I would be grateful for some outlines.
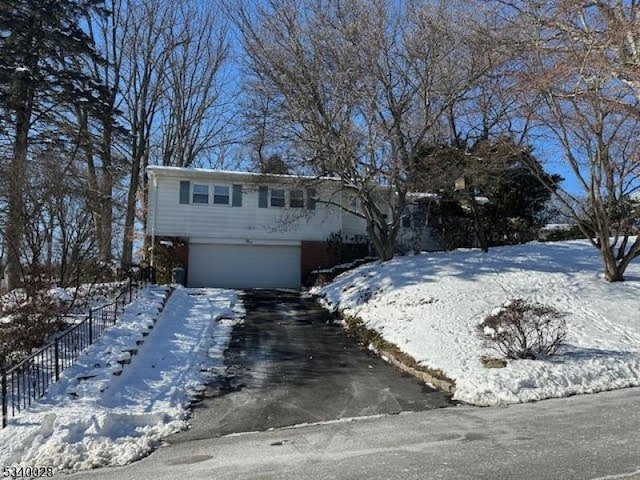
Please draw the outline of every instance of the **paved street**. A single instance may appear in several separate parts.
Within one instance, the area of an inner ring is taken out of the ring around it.
[[[185,476],[190,479],[277,479],[282,480],[319,479],[402,479],[581,480],[597,478],[639,479],[640,473],[640,389],[636,388],[500,408],[459,407],[407,413],[359,420],[276,430],[181,443],[160,449],[148,458],[127,467],[106,469],[75,475],[69,479],[168,480]]]

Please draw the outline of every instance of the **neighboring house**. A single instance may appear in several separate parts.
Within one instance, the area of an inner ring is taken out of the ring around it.
[[[440,221],[440,217],[433,212],[437,210],[439,199],[438,194],[426,193],[412,193],[407,194],[407,203],[401,219],[401,225],[398,234],[397,243],[399,250],[404,252],[435,251],[443,249],[442,243],[439,239],[435,228]]]
[[[312,269],[331,266],[340,261],[327,250],[326,239],[339,231],[345,239],[365,235],[365,221],[344,211],[338,206],[349,200],[340,191],[340,181],[329,178],[319,179],[308,177],[172,167],[151,166],[146,170],[149,178],[147,234],[151,241],[151,258],[153,263],[164,253],[171,252],[172,266],[185,268],[187,285],[192,287],[265,288],[298,288]],[[319,199],[332,202],[338,205],[325,203]]]

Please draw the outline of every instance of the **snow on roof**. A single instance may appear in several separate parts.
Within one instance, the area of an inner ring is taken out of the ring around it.
[[[407,198],[412,200],[427,199],[438,199],[439,195],[435,193],[427,192],[410,192],[408,193],[407,194]]]
[[[440,195],[436,193],[428,192],[410,192],[406,194],[408,200],[433,199],[439,199]],[[490,203],[490,199],[485,196],[475,196],[475,200],[478,204],[483,205]]]
[[[278,174],[242,171],[225,170],[219,169],[191,168],[164,166],[148,166],[147,171],[150,175],[161,176],[203,177],[207,176],[221,178],[254,179],[252,180],[264,179],[299,180],[320,180],[341,181],[338,177],[299,175],[285,174]]]
[[[574,226],[573,224],[563,223],[549,223],[551,224],[547,224],[541,228],[541,230],[546,231],[563,231],[570,230],[575,227]]]

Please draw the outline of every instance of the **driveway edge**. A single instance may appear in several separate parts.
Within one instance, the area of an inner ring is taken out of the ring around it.
[[[374,330],[367,328],[363,320],[356,316],[346,314],[344,311],[339,310],[338,313],[343,320],[346,330],[359,341],[368,345],[370,349],[384,360],[393,365],[400,370],[411,375],[438,390],[453,395],[456,390],[455,382],[449,378],[440,370],[419,365],[417,361],[411,356],[402,351],[398,346],[384,339],[380,333]]]

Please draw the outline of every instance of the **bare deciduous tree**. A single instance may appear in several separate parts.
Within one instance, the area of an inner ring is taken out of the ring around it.
[[[223,84],[224,65],[228,56],[227,32],[219,12],[210,5],[195,1],[182,1],[177,4],[164,0],[128,0],[120,22],[130,27],[122,31],[121,46],[124,58],[121,90],[124,100],[125,123],[129,131],[129,141],[125,151],[130,161],[129,170],[130,179],[125,208],[125,222],[121,263],[126,266],[132,262],[136,216],[140,202],[144,213],[146,201],[146,182],[143,171],[151,163],[187,167],[199,162],[208,163],[215,147],[221,147],[227,140],[226,130],[232,110],[226,103],[228,96]]]
[[[469,46],[478,30],[474,19],[455,3],[413,0],[405,2],[349,0],[296,1],[270,0],[255,6],[240,5],[234,13],[246,53],[247,68],[252,74],[248,83],[249,95],[269,100],[269,110],[280,130],[277,141],[283,149],[296,153],[300,171],[339,177],[344,190],[358,198],[362,210],[351,212],[366,219],[367,233],[382,260],[393,258],[396,237],[407,194],[407,177],[420,147],[441,128],[442,116],[469,85],[486,72],[487,63],[459,62],[460,52]]]
[[[142,174],[149,161],[153,131],[160,107],[164,77],[169,51],[163,41],[164,35],[172,29],[171,18],[171,9],[165,0],[144,1],[140,0],[129,0],[120,22],[131,27],[122,32],[121,44],[123,59],[123,70],[121,92],[124,98],[125,121],[129,137],[125,150],[129,165],[129,182],[127,190],[121,264],[126,267],[132,263],[135,234],[136,209]]]
[[[90,70],[99,83],[99,106],[89,111],[83,101],[76,102],[75,109],[77,123],[87,165],[86,176],[88,187],[86,193],[87,203],[92,212],[100,261],[106,264],[111,263],[113,251],[113,231],[115,203],[114,196],[122,167],[117,160],[122,157],[116,154],[117,143],[118,139],[122,140],[123,134],[117,123],[117,117],[122,114],[119,107],[123,100],[120,94],[123,60],[123,42],[129,29],[133,28],[132,19],[122,13],[128,8],[125,0],[107,0],[105,5],[109,13],[105,15],[88,17],[89,35],[100,48],[105,62],[89,62],[86,67]]]
[[[223,68],[228,60],[229,50],[227,26],[216,4],[202,4],[198,2],[181,2],[173,7],[173,29],[164,32],[163,43],[169,50],[165,72],[160,124],[162,140],[162,165],[188,167],[198,163],[210,164],[213,151],[225,138],[222,134],[228,125],[233,113],[230,96],[225,92],[228,86]]]
[[[565,165],[571,170],[588,203],[577,209],[577,195],[558,190],[558,198],[584,233],[600,251],[603,258],[605,277],[608,281],[622,281],[628,264],[640,255],[640,237],[632,240],[640,220],[638,209],[630,208],[633,195],[640,190],[640,144],[637,137],[640,117],[640,67],[638,50],[640,35],[640,19],[637,2],[566,0],[550,3],[537,0],[502,2],[512,9],[510,13],[522,28],[520,39],[523,55],[523,62],[517,76],[523,92],[527,94],[527,114],[536,120],[541,129],[551,133],[560,148]]]

